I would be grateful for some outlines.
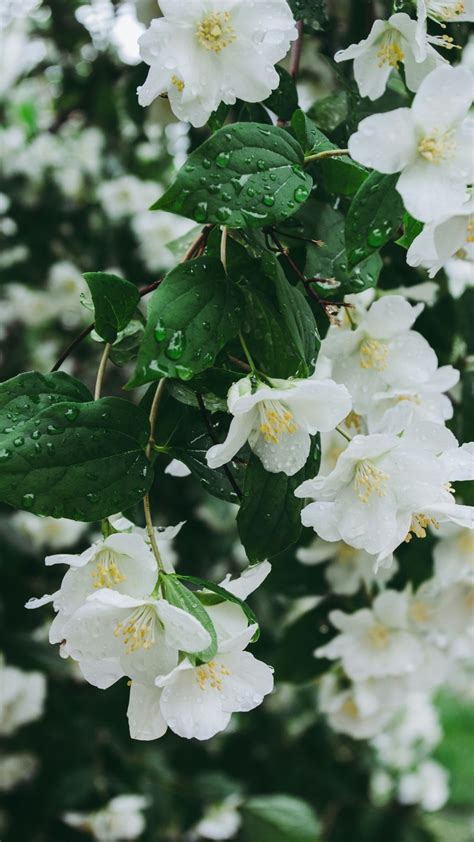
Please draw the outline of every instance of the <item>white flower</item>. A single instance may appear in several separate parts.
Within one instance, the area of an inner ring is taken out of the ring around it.
[[[418,804],[426,811],[435,811],[441,809],[447,801],[449,794],[447,771],[439,764],[432,760],[425,760],[416,770],[402,775],[398,784],[398,800],[403,804]]]
[[[403,372],[399,383],[394,379],[392,387],[382,392],[376,392],[372,397],[372,407],[367,417],[367,425],[370,432],[390,432],[393,425],[407,426],[414,417],[423,419],[442,424],[453,417],[453,406],[450,399],[443,393],[453,388],[459,382],[460,372],[448,364],[431,371],[426,371],[425,379],[419,381],[417,385],[405,386]]]
[[[443,524],[436,534],[439,539],[433,550],[434,570],[435,578],[440,588],[445,588],[453,583],[474,577],[474,531],[451,524]]]
[[[464,257],[456,257],[448,260],[444,267],[448,281],[448,288],[451,295],[455,299],[459,298],[464,294],[465,290],[474,288],[474,250],[469,249]],[[471,255],[469,258],[469,251]]]
[[[423,308],[422,304],[413,306],[401,296],[387,295],[372,304],[368,311],[360,313],[356,330],[347,330],[331,326],[322,344],[322,353],[332,361],[332,376],[336,382],[344,384],[349,390],[353,401],[353,411],[363,415],[372,408],[374,394],[401,384],[408,389],[416,386],[433,374],[437,367],[436,355],[427,342],[419,333],[410,329]]]
[[[391,290],[389,294],[396,295],[400,295],[411,301],[424,303],[428,306],[433,306],[438,296],[439,290],[438,284],[432,281],[426,281],[409,287],[401,286]]]
[[[43,713],[46,694],[46,678],[41,672],[25,672],[13,666],[8,666],[0,659],[0,685],[2,689],[2,694],[0,712],[0,736],[9,736],[13,734],[22,726],[41,717]]]
[[[181,530],[186,521],[182,521],[173,526],[153,528],[154,536],[163,564],[164,570],[168,573],[173,573],[178,560],[178,557],[173,545],[174,540]],[[113,528],[122,533],[126,532],[138,535],[149,545],[148,533],[146,528],[138,527],[131,521],[122,515],[118,515],[109,517],[109,521]]]
[[[415,238],[407,252],[407,263],[412,266],[422,266],[427,269],[430,277],[434,277],[437,273],[453,256],[474,259],[474,198],[471,198],[466,204],[462,206],[453,214],[446,215],[426,225],[421,233]]]
[[[0,792],[9,792],[17,786],[33,778],[38,768],[38,759],[32,754],[25,752],[10,754],[4,756],[0,756]]]
[[[35,550],[42,550],[47,547],[53,549],[57,549],[75,544],[87,528],[88,524],[64,518],[40,517],[24,510],[14,513],[11,521],[14,526],[33,546]]]
[[[358,43],[336,53],[335,58],[336,63],[354,58],[354,74],[361,96],[375,100],[383,94],[392,70],[398,70],[400,63],[404,64],[406,82],[409,90],[416,91],[424,78],[444,60],[429,44],[426,37],[426,31],[420,31],[419,25],[405,13],[395,13],[387,20],[376,20],[368,37]]]
[[[423,656],[423,650],[416,637],[408,631],[408,601],[406,595],[395,591],[385,591],[375,599],[371,609],[361,609],[350,615],[338,610],[332,611],[329,616],[330,622],[342,631],[325,646],[316,649],[316,656],[334,659],[341,658],[344,670],[349,677],[355,681],[362,681],[372,677],[397,676],[414,671],[421,663]]]
[[[129,840],[138,839],[144,831],[146,824],[142,812],[148,805],[147,799],[137,795],[122,795],[114,798],[101,810],[88,813],[65,813],[62,818],[65,824],[71,827],[87,831],[99,842],[120,842],[120,840]]]
[[[216,468],[230,461],[247,441],[267,471],[274,473],[283,472],[290,477],[304,466],[309,455],[311,444],[310,436],[319,431],[325,432],[334,428],[348,413],[351,407],[350,397],[346,389],[330,380],[294,380],[268,379],[268,385],[261,382],[255,384],[249,376],[231,385],[228,395],[228,408],[233,417],[225,443],[212,446],[206,456],[210,468]]]
[[[385,678],[382,682],[372,679],[367,681],[354,683],[349,686],[341,687],[335,675],[327,672],[322,678],[319,691],[318,700],[320,710],[327,715],[330,726],[335,731],[346,734],[356,739],[369,739],[382,730],[393,716],[394,710],[400,703],[400,694],[390,678]]]
[[[442,738],[442,732],[437,711],[428,697],[422,693],[413,693],[407,698],[403,707],[399,710],[386,729],[372,740],[372,745],[376,749],[378,761],[384,766],[397,770],[408,769],[424,755],[432,751]]]
[[[372,115],[362,120],[357,131],[349,140],[349,150],[353,159],[382,173],[401,173],[396,185],[407,210],[417,219],[428,222],[456,211],[468,199],[467,186],[473,180],[472,121],[465,120],[472,102],[472,75],[461,67],[443,66],[435,70],[424,79],[413,101],[411,108],[399,108],[391,112]]]
[[[256,626],[249,626],[245,633],[220,645],[214,660],[195,668],[187,658],[167,675],[155,678],[156,686],[163,688],[160,703],[161,712],[169,728],[181,737],[205,740],[226,728],[233,712],[243,712],[253,710],[273,688],[273,670],[244,650],[256,630]]]
[[[287,54],[291,41],[297,37],[294,20],[286,0],[194,0],[187,2],[180,0],[159,0],[163,18],[153,20],[150,27],[139,40],[141,57],[151,67],[145,84],[138,89],[139,101],[142,106],[149,105],[156,97],[166,92],[173,110],[179,119],[191,122],[196,127],[203,126],[221,101],[233,105],[238,98],[248,102],[258,102],[266,99],[279,83],[279,77],[273,65]]]
[[[470,580],[459,581],[454,583],[441,593],[436,607],[435,622],[441,635],[448,641],[461,647],[464,638],[468,646],[472,646],[474,635],[474,581]]]
[[[137,213],[147,210],[151,204],[157,200],[161,192],[161,188],[155,183],[151,181],[143,181],[132,174],[123,176],[101,183],[97,190],[98,197],[107,215],[116,222]]]
[[[140,255],[146,267],[151,271],[156,271],[170,268],[176,264],[176,258],[168,244],[186,235],[194,226],[193,222],[170,213],[162,212],[151,212],[145,209],[132,218],[131,227],[138,241]],[[155,188],[155,199],[157,193]]]
[[[474,461],[468,446],[459,447],[452,433],[441,425],[417,420],[400,435],[375,434],[366,436],[355,436],[341,455],[333,471],[328,476],[306,481],[294,492],[299,497],[313,497],[316,501],[302,510],[302,521],[305,526],[312,526],[323,539],[329,541],[343,540],[350,545],[378,556],[379,560],[388,557],[403,540],[410,540],[411,534],[425,538],[427,525],[449,520],[462,526],[472,526],[474,508],[456,504],[449,483],[473,475]]]
[[[448,23],[474,20],[474,0],[417,0],[417,13],[418,21],[423,24],[429,18],[440,24],[444,27]]]
[[[241,802],[240,798],[231,795],[222,802],[211,806],[205,812],[203,818],[199,821],[195,827],[195,832],[202,838],[214,840],[223,840],[230,839],[235,836],[241,825],[241,818],[237,809]]]
[[[297,559],[304,564],[309,565],[322,563],[330,561],[325,572],[325,576],[332,591],[337,594],[351,595],[356,593],[363,584],[368,590],[376,581],[379,585],[385,583],[394,575],[398,568],[396,561],[382,566],[377,565],[376,557],[370,555],[363,550],[357,550],[341,542],[330,543],[317,538],[310,546],[298,549],[296,555]]]

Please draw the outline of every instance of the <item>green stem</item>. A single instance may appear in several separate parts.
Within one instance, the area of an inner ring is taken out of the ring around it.
[[[322,160],[329,158],[333,158],[345,156],[349,155],[349,149],[331,149],[329,150],[324,150],[324,151],[307,156],[304,159],[304,163],[307,164],[315,161]]]
[[[149,416],[150,424],[150,437],[145,451],[148,459],[150,459],[155,446],[154,435],[154,431],[159,407],[167,380],[164,377],[159,383],[154,396]],[[149,495],[147,493],[143,499],[143,503],[147,532],[150,543],[160,571],[164,571],[164,567],[157,543],[151,513],[150,502]]]
[[[349,442],[353,441],[352,440],[352,437],[344,431],[343,431],[341,427],[337,426],[336,427],[335,429]]]
[[[100,398],[104,379],[111,346],[109,343],[106,343],[104,347],[97,374],[94,396],[94,400],[98,400]]]
[[[257,376],[257,370],[249,350],[246,342],[241,331],[239,331],[239,339],[246,358],[249,366],[253,375]]]

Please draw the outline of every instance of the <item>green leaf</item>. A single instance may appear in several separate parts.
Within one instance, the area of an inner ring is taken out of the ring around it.
[[[217,109],[210,116],[208,121],[208,125],[212,133],[214,133],[220,129],[221,129],[227,118],[230,110],[230,106],[222,101]]]
[[[153,207],[158,210],[165,210],[195,219],[199,223],[225,224],[231,228],[260,227],[286,218],[294,214],[309,195],[312,184],[311,177],[303,171],[303,153],[297,141],[281,128],[255,123],[236,123],[219,130],[193,153],[178,173],[175,181]]]
[[[179,582],[181,578],[172,574],[168,574],[161,577],[161,582],[163,586],[164,595],[168,602],[194,616],[208,632],[211,638],[211,643],[207,649],[193,655],[201,661],[206,662],[212,659],[216,655],[218,645],[217,636],[214,625],[209,615],[196,595]]]
[[[305,466],[291,477],[283,473],[271,473],[266,471],[257,456],[253,454],[247,467],[243,492],[243,500],[237,518],[240,538],[250,561],[257,562],[278,554],[297,541],[301,532],[301,524],[300,515],[303,501],[295,497],[294,491],[304,480],[316,475],[319,467],[320,451],[319,435],[313,440],[312,451]]]
[[[352,271],[348,270],[344,233],[344,216],[330,206],[317,202],[311,202],[314,209],[314,223],[316,236],[323,242],[322,246],[308,245],[305,269],[305,275],[308,279],[312,277],[333,278],[340,284],[334,292],[338,299],[348,293],[356,293],[375,286],[377,282],[382,266],[382,262],[379,254],[374,254],[359,263]],[[327,290],[319,288],[319,294],[327,296]]]
[[[102,272],[88,272],[83,275],[90,290],[95,312],[95,330],[106,342],[111,343],[115,342],[118,333],[125,328],[133,316],[140,298],[138,290],[132,283],[115,275]]]
[[[171,456],[184,462],[208,493],[220,499],[235,503],[240,501],[234,485],[230,483],[228,475],[223,468],[211,469],[207,466],[206,453],[216,440],[220,442],[226,438],[231,416],[223,413],[207,414],[207,420],[213,432],[212,438],[205,419],[199,410],[176,401],[166,393],[161,404],[154,435],[158,447]],[[239,489],[243,486],[244,464],[235,462],[228,465],[227,470],[232,476],[236,485]]]
[[[333,132],[347,119],[349,110],[349,99],[346,91],[338,91],[338,92],[318,100],[313,104],[308,113],[310,118],[324,131],[329,133]]]
[[[402,222],[404,211],[402,200],[395,186],[399,177],[398,173],[391,175],[384,175],[373,171],[360,187],[351,203],[345,225],[345,239],[349,268],[352,268],[376,252],[391,239],[398,230]]]
[[[246,842],[299,842],[315,842],[319,839],[320,827],[315,814],[313,810],[307,802],[289,795],[269,795],[251,798],[245,802],[241,810],[243,821],[243,837]]]
[[[64,401],[75,402],[82,402],[92,400],[92,396],[88,389],[79,381],[65,373],[59,372],[43,375],[37,372],[26,372],[0,384],[0,428],[4,434],[13,433],[20,430],[23,425],[42,410]]]
[[[328,18],[326,4],[325,0],[289,0],[290,7],[296,20],[302,20],[314,30],[318,31],[324,29],[328,23]]]
[[[136,371],[127,388],[131,388],[167,376],[187,380],[211,366],[217,354],[238,331],[241,315],[240,299],[237,288],[228,279],[219,258],[203,257],[180,265],[166,276],[162,283],[153,294],[149,306],[146,330],[139,352]]]
[[[322,173],[324,186],[330,192],[345,195],[351,195],[357,191],[369,175],[368,170],[354,161],[348,156],[329,158],[314,162],[311,166],[317,166]],[[294,113],[292,120],[292,127],[307,156],[340,148],[330,141],[309,117],[303,111],[299,110]]]
[[[248,619],[251,625],[255,624],[259,626],[258,621],[253,611],[245,602],[222,587],[208,580],[188,575],[175,574],[180,580],[187,581],[204,588],[208,591],[221,597],[218,603],[225,601],[238,605],[242,610]],[[199,591],[198,595],[201,601],[205,602],[205,597],[209,595]],[[256,641],[260,635],[259,628],[252,639],[252,641]],[[213,604],[217,604],[215,601]]]
[[[129,402],[113,397],[90,402],[87,390],[78,389],[76,380],[63,381],[68,375],[23,375],[1,385],[2,409],[13,416],[10,424],[0,432],[0,500],[14,507],[29,510],[37,514],[87,521],[99,520],[137,503],[151,487],[153,472],[144,451],[149,435],[148,419],[142,411]],[[50,392],[39,393],[41,380],[76,392],[76,397],[44,406]],[[22,403],[17,402],[20,378],[24,389]]]
[[[410,247],[415,238],[420,234],[424,227],[422,223],[415,219],[406,211],[403,215],[403,234],[400,238],[396,240],[397,244],[406,249]]]
[[[280,79],[279,85],[263,103],[266,107],[276,114],[281,120],[290,120],[293,113],[298,106],[298,96],[296,86],[294,80],[284,68],[278,66],[274,69],[278,72]]]
[[[112,362],[119,367],[123,367],[132,361],[136,360],[141,343],[143,339],[145,328],[145,317],[137,310],[136,315],[118,335],[114,343],[111,347],[109,357]]]

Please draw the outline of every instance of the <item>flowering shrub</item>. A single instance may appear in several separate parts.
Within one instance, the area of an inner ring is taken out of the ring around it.
[[[356,4],[313,0],[174,0],[59,4],[29,0],[21,10],[3,3],[8,83],[1,87],[3,182],[0,227],[8,244],[0,260],[0,488],[5,630],[5,702],[0,733],[8,741],[45,711],[46,721],[0,758],[0,789],[13,791],[11,813],[1,814],[6,840],[77,839],[84,831],[99,840],[237,839],[276,842],[442,839],[426,814],[443,808],[449,796],[449,771],[431,755],[443,737],[437,698],[466,698],[472,674],[474,445],[468,442],[472,418],[473,208],[472,42],[467,42],[473,4],[436,1],[368,3],[364,22]]]

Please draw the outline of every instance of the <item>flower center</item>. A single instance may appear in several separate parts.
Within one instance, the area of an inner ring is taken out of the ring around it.
[[[105,588],[111,588],[126,580],[126,578],[122,573],[119,568],[116,557],[108,550],[101,550],[96,558],[96,563],[91,573],[94,584],[94,588],[98,589]]]
[[[465,6],[464,2],[458,2],[458,0],[432,0],[427,0],[428,15],[439,22],[454,20],[458,16],[465,13]]]
[[[414,601],[411,605],[409,611],[410,616],[414,622],[419,623],[426,623],[430,620],[432,612],[431,611],[427,604],[421,601]]]
[[[367,338],[362,343],[360,347],[360,367],[364,369],[372,369],[378,371],[384,371],[387,365],[389,349],[386,343],[378,339]]]
[[[387,647],[390,640],[390,634],[388,629],[384,624],[377,623],[370,629],[368,633],[368,637],[370,641],[375,647],[379,649],[383,649]]]
[[[171,78],[171,81],[174,87],[178,88],[177,89],[180,93],[184,90],[185,86],[185,83],[174,74],[173,74]]]
[[[405,54],[401,48],[400,39],[393,31],[390,31],[382,40],[380,48],[377,52],[377,56],[379,60],[378,64],[380,68],[387,64],[393,68],[398,69],[399,65],[405,58]]]
[[[214,661],[209,661],[208,663],[198,668],[196,672],[198,684],[201,690],[207,690],[209,687],[220,691],[222,690],[222,683],[223,677],[228,676],[232,673],[225,667],[223,663],[217,663]]]
[[[358,708],[355,702],[351,699],[347,699],[342,706],[342,712],[352,718],[357,718],[359,714]]]
[[[121,623],[117,623],[114,632],[116,637],[122,636],[126,651],[129,654],[134,652],[141,648],[147,650],[155,643],[155,632],[157,621],[156,611],[148,605],[138,607]]]
[[[354,487],[358,497],[362,502],[367,503],[374,492],[380,497],[386,496],[386,482],[390,479],[390,475],[379,469],[370,460],[365,460],[358,463],[356,470],[354,482]]]
[[[279,444],[282,434],[293,434],[297,431],[298,427],[294,422],[292,413],[283,407],[279,402],[273,401],[263,401],[259,406],[261,424],[260,422],[259,429],[266,442],[274,444]]]
[[[411,524],[408,532],[404,540],[407,544],[412,540],[413,535],[419,538],[425,538],[427,533],[426,530],[429,525],[432,525],[434,528],[439,529],[440,525],[438,521],[434,518],[423,514],[424,513],[417,513],[412,516]]]
[[[452,157],[457,145],[452,140],[453,129],[443,132],[435,130],[432,135],[423,138],[418,145],[418,151],[421,156],[431,163],[438,165]]]
[[[197,36],[199,44],[207,50],[218,53],[231,44],[236,38],[235,31],[231,23],[231,18],[230,14],[227,10],[226,12],[210,13],[203,18],[198,25],[197,30]]]

